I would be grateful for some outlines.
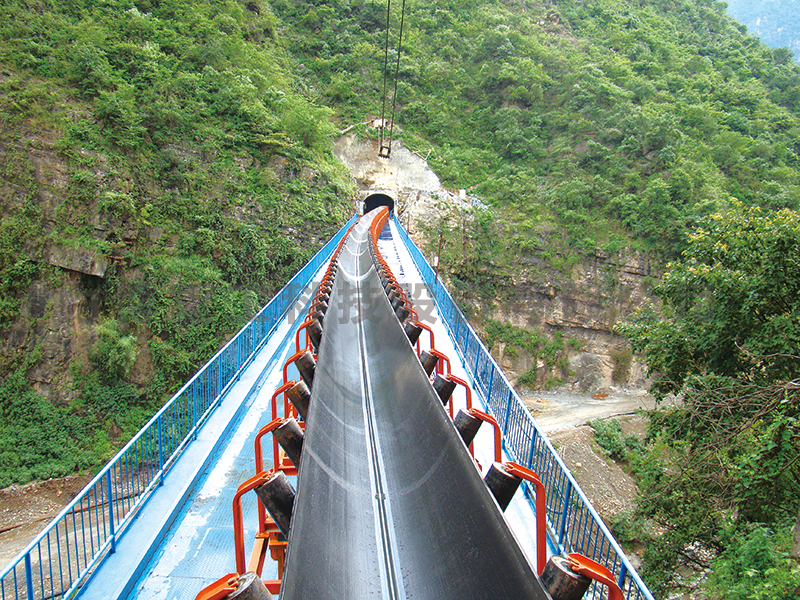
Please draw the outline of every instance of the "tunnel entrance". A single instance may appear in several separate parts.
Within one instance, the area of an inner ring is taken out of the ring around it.
[[[383,206],[387,206],[391,212],[394,208],[394,200],[388,195],[381,193],[376,193],[368,196],[364,201],[364,214],[366,214],[378,207]]]

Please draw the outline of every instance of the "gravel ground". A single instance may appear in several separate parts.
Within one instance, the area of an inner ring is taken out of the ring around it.
[[[77,494],[92,478],[84,475],[74,475],[63,478],[31,483],[26,485],[8,487],[0,491],[0,569],[8,564]]]

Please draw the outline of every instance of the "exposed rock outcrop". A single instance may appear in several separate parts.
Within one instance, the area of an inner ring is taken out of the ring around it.
[[[491,307],[483,307],[482,314],[517,326],[551,333],[561,332],[566,340],[577,340],[581,349],[569,350],[568,367],[556,375],[576,392],[595,392],[617,387],[641,388],[647,386],[643,365],[634,360],[627,366],[619,364],[627,348],[624,338],[614,331],[615,324],[638,308],[656,302],[650,291],[650,281],[654,268],[649,258],[643,254],[625,250],[611,256],[598,250],[591,259],[577,264],[567,273],[545,268],[540,271],[530,270],[515,277],[511,294],[503,300],[497,299]],[[500,347],[494,354],[510,377],[517,377],[531,370],[534,360],[523,351],[509,357]],[[539,383],[544,384],[547,378],[544,361],[538,360],[538,367],[542,374]]]
[[[335,154],[350,170],[358,186],[357,212],[367,195],[375,192],[386,193],[394,199],[397,213],[407,231],[413,236],[421,234],[419,224],[438,221],[442,215],[462,211],[472,206],[470,202],[446,189],[441,184],[438,177],[429,167],[426,159],[403,146],[401,141],[394,141],[390,159],[378,158],[378,142],[374,140],[361,140],[352,133],[339,138],[335,146]]]

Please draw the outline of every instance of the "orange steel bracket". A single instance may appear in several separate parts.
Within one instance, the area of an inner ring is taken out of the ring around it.
[[[483,421],[490,423],[494,427],[495,435],[495,455],[494,462],[502,462],[502,438],[501,429],[495,418],[484,412],[474,408],[468,410],[469,414]]]
[[[506,462],[503,466],[508,473],[530,482],[534,484],[535,492],[536,514],[536,535],[537,557],[537,574],[541,575],[545,567],[547,560],[546,515],[546,490],[539,476],[533,471],[513,462]]]
[[[466,406],[468,411],[472,409],[472,402],[471,389],[468,383],[464,380],[452,374],[448,374],[447,379],[454,382],[459,385],[464,386],[466,393]],[[453,402],[451,399],[449,406],[450,417],[453,418]]]
[[[239,573],[245,573],[247,567],[245,559],[244,538],[242,516],[241,497],[246,493],[255,489],[268,481],[272,473],[271,471],[262,471],[253,477],[247,480],[239,486],[234,496],[232,504],[236,567]]]
[[[263,471],[263,459],[261,438],[283,424],[287,420],[284,418],[277,418],[259,430],[254,441],[255,454],[256,472],[259,473]],[[273,435],[273,470],[281,470],[288,476],[293,476],[298,474],[296,466],[292,464],[290,460],[284,461],[281,456],[280,451],[280,447]]]
[[[417,312],[413,307],[413,304],[409,301],[411,300],[406,300],[406,305],[405,305],[409,311],[410,315],[410,316],[414,321],[418,321],[419,320],[419,316]]]
[[[434,349],[431,349],[430,353],[440,359],[437,363],[437,367],[436,370],[437,374],[442,375],[442,361],[446,362],[447,370],[447,375],[450,375],[451,371],[451,366],[449,358],[446,355],[439,351]]]
[[[196,596],[195,600],[220,600],[227,597],[231,593],[238,589],[238,583],[239,573],[229,573],[205,588]]]
[[[609,600],[624,600],[624,595],[610,570],[604,566],[578,553],[572,553],[568,555],[571,569],[576,572],[584,575],[607,586]]]
[[[421,322],[417,321],[416,325],[418,325],[428,332],[430,336],[430,348],[431,350],[435,348],[434,338],[434,334],[432,328],[429,326]]]
[[[288,366],[293,363],[304,354],[308,350],[304,349],[298,351],[293,355],[288,358],[283,367],[283,381],[286,385],[288,378]]]
[[[300,353],[300,335],[301,331],[305,329],[312,323],[313,319],[309,315],[302,323],[298,328],[296,334],[295,338],[296,344],[296,353]],[[310,342],[306,334],[306,344],[305,349],[310,349]]]
[[[261,438],[284,423],[285,419],[277,418],[259,430],[254,441],[255,455],[255,464],[257,473],[263,473],[263,459]],[[292,464],[290,468],[280,460],[279,449],[277,440],[273,437],[273,471],[278,469],[282,470],[288,475],[297,475],[297,470]],[[258,533],[262,534],[266,533],[266,510],[259,499],[258,506]]]
[[[281,425],[285,422],[285,418],[276,418],[257,432],[254,443],[256,472],[260,474],[263,470],[263,459],[261,438]],[[274,466],[277,467],[278,457],[275,451],[273,458],[275,463]]]
[[[289,380],[276,389],[271,398],[271,414],[273,420],[278,418],[277,409],[277,398],[280,394],[285,394],[287,390],[294,386],[297,382],[293,380]],[[284,417],[295,416],[297,415],[293,408],[290,408],[289,403],[284,395]]]
[[[267,550],[269,550],[271,558],[278,563],[278,580],[261,580],[270,593],[277,595],[280,593],[280,588],[282,580],[285,563],[285,557],[287,542],[277,540],[277,530],[264,534],[256,534],[256,540],[248,570],[254,572],[260,577],[262,572]]]

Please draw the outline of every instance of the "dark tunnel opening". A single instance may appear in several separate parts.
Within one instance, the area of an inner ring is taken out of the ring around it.
[[[364,201],[364,214],[366,214],[378,207],[383,206],[387,206],[391,212],[394,210],[394,200],[388,195],[380,193],[376,193],[368,196]]]

